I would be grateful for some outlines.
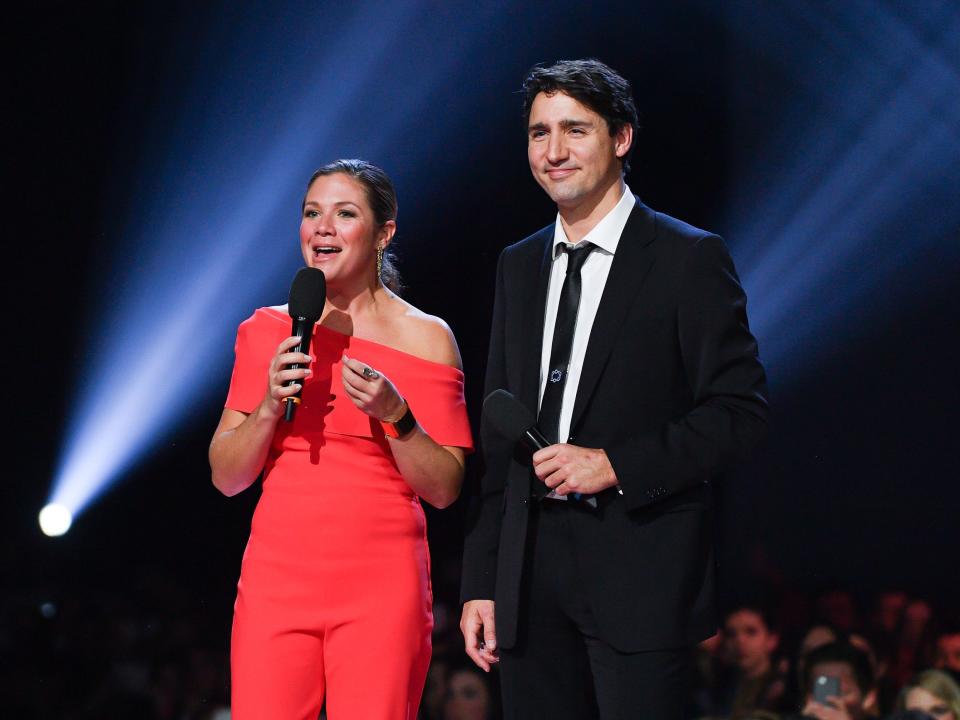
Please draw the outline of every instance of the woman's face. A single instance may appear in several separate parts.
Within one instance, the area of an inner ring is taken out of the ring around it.
[[[488,717],[490,706],[490,696],[486,686],[481,678],[476,673],[469,671],[457,671],[452,674],[448,681],[446,699],[444,705],[443,720],[484,720]]]
[[[937,720],[960,720],[950,710],[947,704],[925,688],[915,687],[909,690],[905,699],[905,709],[910,710],[918,710],[923,711],[930,715]]]
[[[365,283],[373,281],[375,276],[377,244],[389,242],[394,226],[393,220],[378,227],[361,183],[345,173],[336,173],[317,178],[307,191],[300,228],[301,248],[306,265],[324,271],[328,286],[341,286],[353,282]]]

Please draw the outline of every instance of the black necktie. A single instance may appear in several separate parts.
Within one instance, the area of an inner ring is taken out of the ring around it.
[[[560,414],[581,294],[581,282],[580,271],[589,254],[596,246],[590,242],[578,248],[574,249],[569,246],[563,246],[568,258],[566,274],[560,295],[548,369],[548,375],[541,402],[537,425],[547,439],[552,443],[558,442]]]

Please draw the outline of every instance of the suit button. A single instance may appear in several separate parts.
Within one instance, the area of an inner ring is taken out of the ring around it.
[[[529,499],[525,497],[521,499],[522,504],[527,505],[529,501]]]
[[[570,435],[567,440],[568,445],[569,444],[573,444],[575,440],[575,436],[571,435]]]

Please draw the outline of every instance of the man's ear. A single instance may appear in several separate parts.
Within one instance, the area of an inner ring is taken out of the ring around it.
[[[624,158],[632,145],[634,132],[633,127],[630,123],[624,123],[616,132],[614,136],[615,152],[617,158]]]

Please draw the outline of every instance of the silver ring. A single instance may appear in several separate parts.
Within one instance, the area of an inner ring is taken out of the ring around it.
[[[380,374],[376,371],[369,367],[365,366],[362,371],[362,375],[369,380],[375,380],[379,378]]]

